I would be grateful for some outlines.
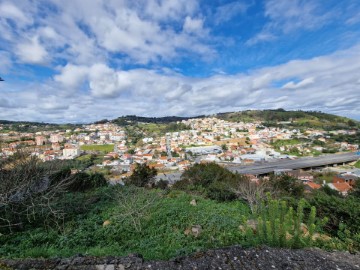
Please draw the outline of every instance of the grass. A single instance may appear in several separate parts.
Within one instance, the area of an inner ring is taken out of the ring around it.
[[[145,259],[167,259],[200,250],[242,243],[243,235],[239,229],[243,216],[250,216],[249,207],[240,201],[221,203],[177,191],[172,191],[166,194],[160,191],[146,191],[159,198],[159,203],[150,208],[148,213],[141,218],[142,228],[139,232],[131,226],[131,222],[125,222],[116,218],[119,213],[116,194],[123,191],[121,187],[107,187],[91,193],[81,194],[68,194],[66,201],[77,211],[77,203],[88,209],[84,212],[70,214],[70,218],[65,224],[61,231],[39,227],[29,229],[25,231],[0,236],[0,257],[51,257],[58,256],[67,257],[79,253],[98,256],[109,255],[115,255],[120,256],[135,252],[143,255]],[[203,228],[199,237],[184,234],[185,230],[195,225],[199,225]],[[87,203],[91,197],[102,197],[101,201],[91,204]],[[194,206],[190,205],[191,199],[196,199],[198,205]],[[110,220],[111,224],[105,227],[101,224],[106,220]]]
[[[359,160],[355,163],[354,167],[355,165],[355,167],[360,169],[360,160]]]
[[[81,146],[81,150],[88,151],[98,151],[106,153],[112,152],[114,148],[114,145],[112,144],[107,144],[105,145],[83,145]]]

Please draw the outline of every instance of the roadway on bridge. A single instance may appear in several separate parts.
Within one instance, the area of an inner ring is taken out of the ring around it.
[[[298,169],[311,168],[329,165],[334,164],[339,164],[348,162],[355,161],[360,158],[360,156],[353,152],[349,153],[335,154],[328,155],[324,155],[317,157],[308,157],[300,158],[292,160],[288,159],[278,160],[270,162],[265,162],[261,164],[251,165],[247,166],[241,165],[234,166],[230,166],[227,168],[233,172],[237,172],[243,174],[255,174],[253,175],[265,174],[273,172],[277,170],[290,169]]]

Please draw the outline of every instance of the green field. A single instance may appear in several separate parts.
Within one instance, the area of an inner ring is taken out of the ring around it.
[[[112,144],[108,144],[106,145],[83,145],[81,146],[81,150],[88,151],[98,151],[106,153],[112,152],[114,148],[114,145]]]

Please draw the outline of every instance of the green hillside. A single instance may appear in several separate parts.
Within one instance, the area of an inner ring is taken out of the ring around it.
[[[317,128],[329,130],[331,129],[356,128],[360,128],[360,122],[344,117],[325,113],[318,111],[287,111],[283,109],[277,109],[275,110],[251,110],[236,112],[220,113],[214,116],[220,119],[236,122],[240,121],[249,122],[259,121],[268,126],[287,126],[296,128],[307,127]]]

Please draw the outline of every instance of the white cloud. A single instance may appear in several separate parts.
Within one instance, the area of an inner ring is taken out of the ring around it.
[[[214,15],[215,20],[215,24],[218,24],[229,21],[234,17],[240,14],[244,14],[251,5],[251,1],[246,2],[240,1],[233,1],[235,2],[228,3],[218,7]]]
[[[295,31],[304,30],[314,30],[322,27],[334,19],[338,19],[338,11],[334,9],[325,11],[322,8],[319,1],[313,0],[269,0],[265,2],[265,10],[264,15],[269,21],[260,32],[246,42],[247,45],[253,45],[262,42],[274,41],[278,36],[291,33]]]
[[[0,11],[1,17],[5,18],[12,19],[15,24],[23,26],[24,24],[28,24],[32,21],[30,19],[26,17],[22,11],[17,7],[11,3],[9,2],[2,2],[4,3],[0,3]]]
[[[172,1],[166,0],[141,0],[137,2],[140,10],[145,6],[145,14],[151,18],[159,21],[170,20],[181,20],[181,18],[187,15],[193,15],[197,11],[198,7],[198,0],[170,0]]]
[[[131,84],[125,74],[120,72],[118,73],[110,68],[103,64],[97,64],[92,66],[90,70],[89,79],[89,83],[91,91],[94,96],[99,97],[110,98],[118,96],[121,92],[127,89]]]
[[[282,86],[283,89],[295,89],[303,87],[305,87],[314,83],[314,78],[310,77],[311,78],[307,78],[297,83],[293,81],[291,81]]]
[[[86,78],[88,73],[88,67],[84,66],[78,66],[70,64],[67,64],[66,66],[62,68],[61,73],[61,74],[55,76],[54,79],[57,82],[59,82],[69,89],[74,90],[82,84]]]
[[[184,23],[183,28],[184,31],[190,33],[201,33],[203,30],[203,20],[201,19],[194,19],[188,16],[187,16]]]
[[[185,57],[195,63],[198,57],[208,59],[217,54],[211,44],[214,40],[208,27],[209,21],[201,12],[198,1],[180,0],[106,0],[87,1],[83,0],[62,1],[55,0],[31,2],[16,0],[0,3],[0,10],[5,11],[6,17],[0,16],[0,28],[2,45],[7,52],[0,52],[1,73],[25,63],[36,64],[50,64],[58,73],[50,79],[41,78],[39,82],[26,82],[0,83],[1,96],[0,105],[9,109],[1,110],[1,118],[20,120],[61,121],[78,121],[85,122],[127,114],[137,114],[150,116],[211,114],[222,111],[232,111],[251,108],[321,109],[330,112],[360,116],[356,109],[360,94],[359,74],[360,68],[360,46],[330,55],[306,60],[295,60],[277,66],[267,67],[233,75],[221,74],[215,76],[196,78],[180,75],[175,63]],[[311,30],[326,24],[331,14],[321,13],[317,2],[312,0],[302,1],[268,0],[265,7],[269,23],[254,37],[246,43],[251,46],[257,42],[275,40],[277,36],[301,29]],[[233,1],[211,12],[214,24],[219,24],[246,12],[249,6],[248,2]],[[163,61],[171,63],[171,68],[162,68]],[[13,27],[8,26],[11,20],[20,22]],[[53,6],[44,12],[49,2]],[[276,87],[277,82],[289,82]],[[21,72],[29,72],[20,67]]]
[[[11,58],[10,54],[4,51],[0,51],[0,72],[3,73],[8,73],[10,68],[11,68],[12,64]]]
[[[48,57],[48,54],[46,50],[39,42],[38,37],[34,37],[30,40],[25,42],[25,43],[18,44],[16,53],[20,60],[26,63],[37,64],[42,64],[46,62]]]

